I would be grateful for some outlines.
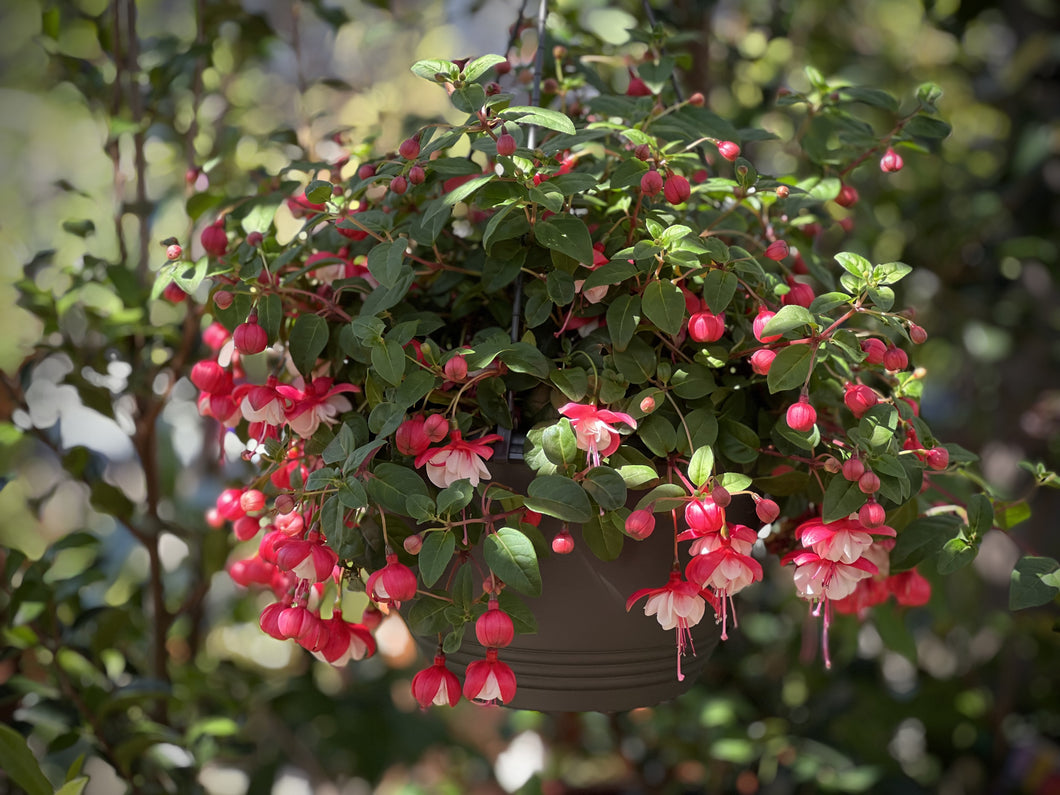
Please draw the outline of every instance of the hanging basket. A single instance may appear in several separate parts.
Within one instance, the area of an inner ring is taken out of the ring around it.
[[[573,553],[541,558],[542,597],[524,599],[537,618],[538,633],[516,635],[514,643],[502,650],[499,657],[513,669],[517,678],[517,692],[509,707],[541,711],[622,711],[655,704],[681,695],[694,684],[719,640],[720,632],[709,613],[692,630],[695,655],[689,650],[680,661],[683,680],[679,680],[675,630],[664,631],[654,616],[645,616],[642,601],[626,612],[627,598],[639,589],[664,585],[673,563],[673,535],[661,528],[644,541],[627,540],[618,559],[601,562],[581,540],[577,527],[570,527],[576,541]],[[491,464],[494,481],[524,488],[533,474],[524,464]],[[468,632],[461,648],[447,657],[457,671],[486,653]],[[547,539],[560,529],[560,521],[543,518],[541,528]],[[433,652],[433,645],[424,642],[425,651]]]

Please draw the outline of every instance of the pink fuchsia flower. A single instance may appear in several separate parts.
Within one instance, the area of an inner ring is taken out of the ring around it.
[[[894,594],[898,603],[904,606],[922,606],[930,600],[931,592],[930,582],[915,570],[911,569],[888,577],[885,582],[890,593]]]
[[[274,376],[269,376],[265,385],[242,384],[236,387],[233,393],[234,399],[239,403],[239,407],[244,419],[252,423],[259,422],[276,427],[283,425],[286,420],[286,412],[290,404],[277,389],[279,380]]]
[[[460,430],[453,430],[450,435],[450,442],[442,447],[430,449],[419,455],[414,461],[417,467],[426,465],[426,472],[432,483],[440,488],[445,488],[460,480],[469,479],[471,486],[477,486],[481,480],[487,480],[492,477],[484,462],[492,457],[494,450],[489,445],[501,439],[499,434],[490,434],[475,440],[463,440]]]
[[[400,562],[396,554],[390,553],[387,557],[387,564],[381,569],[370,575],[366,585],[366,590],[369,598],[376,602],[399,607],[401,602],[408,601],[415,596],[417,589],[416,575],[406,566]]]
[[[365,625],[345,621],[338,611],[329,619],[322,619],[327,638],[322,647],[312,653],[319,659],[337,667],[344,667],[350,660],[360,660],[373,655],[376,650],[376,643]]]
[[[655,528],[655,518],[653,513],[646,509],[640,509],[632,511],[625,521],[624,528],[627,535],[637,540],[643,540],[649,537],[653,532]]]
[[[293,431],[303,438],[311,438],[322,422],[332,426],[338,419],[339,414],[352,408],[350,401],[342,394],[346,392],[361,392],[360,388],[352,384],[342,384],[335,387],[331,378],[318,378],[310,381],[302,391],[291,385],[278,385],[275,390],[292,402],[286,413],[287,421]]]
[[[498,660],[498,650],[490,647],[486,653],[486,659],[474,661],[467,666],[463,691],[464,698],[482,704],[507,703],[514,697],[517,687],[515,674],[508,665]]]
[[[680,662],[687,646],[695,653],[690,629],[699,623],[705,612],[705,601],[700,592],[700,588],[693,583],[682,580],[681,572],[676,570],[671,572],[669,580],[666,585],[658,588],[644,588],[631,595],[627,601],[626,607],[627,613],[637,601],[646,596],[645,615],[650,616],[654,615],[664,630],[676,629],[677,641],[677,677],[680,682],[684,679],[680,666]]]
[[[445,666],[446,658],[444,654],[440,654],[435,657],[432,665],[418,672],[413,678],[411,687],[412,693],[422,709],[426,710],[432,704],[442,706],[447,704],[452,707],[459,701],[461,693],[461,686],[457,677]]]
[[[575,432],[577,447],[587,452],[587,460],[594,466],[599,466],[601,458],[611,455],[619,446],[621,439],[613,423],[622,422],[636,430],[637,425],[636,420],[627,414],[604,409],[597,409],[595,405],[569,402],[559,409],[560,413],[569,418]]]
[[[698,497],[694,496],[686,503],[684,511],[684,518],[690,529],[679,536],[677,540],[686,540],[720,532],[725,524],[726,518],[725,509],[721,506],[709,494]]]
[[[421,415],[416,415],[401,423],[395,432],[395,445],[400,453],[404,455],[418,456],[425,452],[430,446],[431,440],[425,429],[425,418]]]
[[[824,559],[846,564],[852,564],[858,559],[862,557],[873,543],[872,535],[895,536],[895,529],[882,525],[868,530],[858,519],[848,518],[826,523],[818,517],[799,524],[795,531],[795,537],[806,547],[811,549]]]
[[[695,555],[686,568],[686,577],[702,589],[710,588],[718,597],[721,606],[722,640],[727,640],[727,618],[729,605],[733,605],[734,625],[736,621],[735,608],[732,597],[747,586],[762,579],[763,570],[760,564],[749,554],[756,538],[755,532],[744,525],[730,525],[726,534],[719,533],[708,538],[715,543],[713,550]]]

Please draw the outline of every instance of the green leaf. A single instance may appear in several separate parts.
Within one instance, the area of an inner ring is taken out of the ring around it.
[[[370,273],[384,287],[391,288],[400,282],[405,271],[404,262],[404,256],[407,244],[406,239],[399,239],[394,241],[380,243],[374,246],[368,253],[366,263]]]
[[[368,418],[368,426],[370,431],[378,436],[383,437],[387,436],[397,429],[405,417],[405,407],[389,401],[383,401],[375,406],[371,411]]]
[[[547,459],[552,463],[560,467],[567,467],[577,464],[579,460],[584,461],[584,454],[578,451],[576,437],[569,419],[564,417],[554,424],[543,429],[541,436],[541,445]]]
[[[487,54],[473,60],[465,65],[462,75],[465,80],[470,81],[476,80],[492,67],[507,60],[504,56],[496,54]]]
[[[344,507],[355,510],[367,507],[368,503],[367,493],[363,485],[359,479],[351,476],[342,482],[337,491],[338,500]]]
[[[595,516],[589,521],[581,525],[582,538],[596,557],[605,561],[615,560],[620,554],[626,538],[622,532],[604,517]]]
[[[591,264],[594,256],[591,236],[584,222],[578,217],[567,214],[558,214],[538,223],[534,228],[535,240],[541,245],[549,249],[558,251],[581,263]]]
[[[395,341],[385,340],[373,346],[371,350],[371,358],[372,366],[376,374],[391,385],[400,386],[403,378],[406,364],[406,357],[403,347]]]
[[[725,472],[718,478],[718,482],[722,487],[731,492],[737,492],[745,490],[752,484],[753,480],[750,476],[734,472]]]
[[[306,198],[310,203],[317,204],[323,204],[332,197],[333,191],[333,186],[331,182],[324,180],[312,180],[306,188],[305,193]]]
[[[672,483],[665,483],[653,488],[638,501],[635,509],[649,509],[655,512],[662,512],[682,507],[687,501],[688,495],[683,486]]]
[[[1053,601],[1060,589],[1046,583],[1042,578],[1056,572],[1060,565],[1056,560],[1044,557],[1024,556],[1017,563],[1011,575],[1009,598],[1009,606],[1012,611],[1043,605]]]
[[[770,393],[801,387],[805,383],[810,371],[813,358],[813,348],[808,344],[794,344],[781,349],[774,359],[767,376],[767,383]]]
[[[474,495],[474,489],[471,485],[469,480],[464,479],[456,482],[439,492],[437,499],[437,510],[439,515],[445,515],[461,510],[469,504]]]
[[[714,465],[714,454],[713,449],[709,446],[701,446],[693,454],[688,466],[688,476],[694,486],[698,488],[703,486],[711,476]]]
[[[949,538],[953,537],[955,528],[960,524],[960,520],[951,515],[921,517],[911,522],[897,535],[895,547],[891,551],[891,571],[898,571],[911,568],[924,559],[938,551]]]
[[[950,125],[944,121],[924,114],[916,114],[906,126],[904,132],[915,137],[939,140],[945,138],[951,133],[952,129]]]
[[[373,476],[365,483],[369,496],[385,510],[401,515],[406,515],[406,500],[408,496],[415,495],[428,496],[426,486],[418,474],[409,468],[389,463],[380,463],[375,468]]]
[[[443,653],[448,654],[453,654],[457,652],[462,645],[466,624],[462,624],[457,626],[444,638],[442,646]]]
[[[541,579],[536,552],[530,539],[517,528],[503,527],[496,532],[487,535],[483,545],[486,564],[504,583],[529,596],[538,596],[541,592]]]
[[[572,121],[564,114],[554,110],[529,106],[512,106],[505,109],[498,114],[502,119],[519,119],[522,123],[540,127],[571,135],[575,134],[576,130]]]
[[[658,457],[664,458],[676,449],[678,441],[678,434],[673,424],[661,414],[653,414],[645,419],[638,429],[637,434],[647,448]]]
[[[303,314],[296,319],[291,329],[289,339],[289,353],[294,364],[300,373],[307,378],[311,377],[318,357],[323,351],[327,344],[329,336],[328,324],[322,317],[311,314]]]
[[[840,475],[836,475],[831,479],[824,493],[822,507],[822,518],[824,522],[833,522],[845,518],[850,514],[859,509],[867,500],[867,495],[860,490],[857,481],[849,481]]]
[[[55,795],[80,795],[85,789],[90,780],[86,775],[71,779],[62,785],[59,789],[55,790]]]
[[[974,494],[968,501],[967,511],[971,537],[981,539],[994,525],[994,509],[991,500],[983,494]]]
[[[816,326],[816,318],[809,310],[801,306],[792,304],[783,306],[766,324],[762,332],[763,336],[768,336],[785,333],[789,331],[807,326]]]
[[[963,533],[948,540],[943,546],[939,554],[937,565],[938,573],[945,575],[955,572],[969,563],[976,557],[976,547],[967,540]]]
[[[440,81],[438,75],[442,76],[441,80],[443,81],[455,76],[459,73],[456,65],[450,61],[437,59],[426,59],[415,62],[409,69],[416,75],[432,82]]]
[[[834,257],[841,267],[849,273],[863,280],[868,278],[872,271],[872,264],[862,256],[852,252],[839,252]]]
[[[53,795],[54,789],[43,773],[36,759],[23,736],[9,726],[0,724],[0,766],[11,780],[26,791],[27,795]]]
[[[641,299],[639,295],[633,294],[619,295],[608,308],[606,315],[607,326],[615,351],[624,351],[633,337],[640,321],[641,307]]]
[[[605,511],[615,510],[624,506],[627,498],[627,489],[626,484],[621,474],[613,468],[606,466],[600,466],[592,469],[587,473],[581,485],[593,500]]]
[[[662,331],[674,336],[680,332],[684,324],[687,309],[683,294],[677,286],[668,280],[659,280],[649,283],[643,292],[642,305],[644,315]]]
[[[568,478],[556,475],[544,475],[534,479],[527,488],[526,507],[539,513],[570,522],[581,523],[589,520],[593,514],[591,503],[587,494],[581,486]]]
[[[896,283],[913,271],[912,267],[905,263],[896,261],[882,264],[875,267],[872,272],[871,279],[878,284],[883,285]]]
[[[498,357],[514,372],[531,374],[542,380],[548,377],[551,366],[549,359],[535,346],[527,342],[521,342],[510,343],[505,349],[501,350]]]
[[[551,371],[549,375],[550,379],[570,401],[580,401],[586,394],[588,390],[588,376],[585,370],[581,368],[565,368]]]
[[[503,590],[498,597],[499,607],[507,613],[512,619],[516,634],[535,634],[538,630],[537,623],[535,615],[522,599],[510,590]]]
[[[862,103],[894,112],[898,112],[898,104],[896,99],[888,93],[880,89],[856,86],[850,86],[839,89],[839,93],[842,98]]]
[[[423,544],[417,559],[420,576],[424,584],[428,587],[432,587],[446,570],[453,556],[456,540],[452,532],[446,531],[425,532]]]
[[[455,88],[450,96],[450,100],[454,107],[465,113],[477,113],[484,105],[486,98],[484,88],[480,85],[472,83]]]
[[[696,363],[683,364],[675,370],[670,380],[674,393],[683,400],[697,401],[714,391],[717,385],[712,370],[704,365]]]
[[[576,290],[574,277],[565,271],[555,270],[548,274],[546,281],[546,288],[550,299],[558,306],[565,306],[574,300]]]
[[[451,603],[446,599],[440,599],[424,597],[416,600],[410,609],[407,618],[410,630],[416,635],[429,636],[445,631],[451,624],[445,614]]]
[[[738,278],[731,272],[719,269],[712,269],[704,278],[703,295],[712,313],[718,314],[726,309],[734,296],[739,284]]]
[[[826,314],[836,308],[850,303],[853,299],[849,294],[841,292],[829,292],[816,296],[809,308],[810,313],[817,315]]]

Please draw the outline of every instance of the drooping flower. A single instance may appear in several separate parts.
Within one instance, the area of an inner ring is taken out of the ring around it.
[[[322,619],[327,639],[319,649],[313,652],[314,656],[337,667],[344,667],[350,660],[360,660],[373,655],[376,650],[375,641],[368,629],[362,624],[345,621],[337,610],[330,619]]]
[[[647,600],[644,609],[646,616],[655,616],[663,630],[676,629],[677,655],[677,677],[680,682],[684,679],[680,666],[681,658],[687,646],[695,654],[690,628],[697,625],[704,615],[706,602],[700,592],[700,588],[693,583],[684,581],[679,570],[673,570],[667,584],[658,588],[644,588],[631,595],[627,601],[626,606],[627,613],[637,601],[646,596]]]
[[[407,601],[415,596],[417,589],[416,575],[406,566],[400,562],[396,554],[390,553],[387,557],[387,564],[381,569],[370,575],[366,585],[367,594],[373,601],[397,607],[402,602]]]
[[[559,409],[560,413],[569,418],[575,432],[577,448],[587,452],[587,460],[594,466],[599,466],[602,457],[607,457],[617,450],[621,440],[618,430],[614,427],[614,423],[621,422],[636,430],[637,425],[636,420],[627,414],[606,409],[599,409],[594,405],[569,402]]]
[[[450,434],[450,442],[444,446],[427,450],[415,458],[416,467],[426,466],[426,472],[432,483],[440,488],[445,488],[462,479],[469,479],[471,486],[477,486],[481,480],[489,480],[491,475],[484,462],[492,457],[494,451],[490,445],[502,438],[497,434],[489,434],[474,440],[463,440],[460,430],[453,430]]]
[[[457,677],[445,665],[446,658],[444,654],[440,654],[435,657],[432,665],[418,672],[413,678],[411,687],[412,693],[422,709],[426,710],[431,704],[442,706],[446,705],[453,706],[459,701],[461,693],[461,686]]]
[[[314,582],[322,582],[330,577],[338,560],[338,554],[319,539],[286,538],[276,544],[276,564],[281,570],[291,571],[300,578]]]
[[[821,518],[814,518],[800,524],[795,531],[795,536],[806,547],[811,549],[824,559],[846,564],[851,564],[864,555],[873,542],[872,535],[895,536],[895,529],[883,525],[869,529],[857,519],[847,518],[825,523]]]
[[[486,659],[474,661],[467,666],[463,691],[464,698],[477,703],[490,704],[498,702],[507,703],[514,697],[517,687],[515,674],[507,664],[498,660],[498,649],[488,648],[486,654]]]
[[[727,621],[729,605],[733,605],[734,625],[736,615],[732,597],[753,582],[761,581],[763,577],[763,567],[749,554],[757,536],[749,527],[734,524],[727,527],[727,532],[707,536],[697,542],[711,543],[713,548],[705,548],[701,553],[694,556],[686,568],[686,577],[702,589],[710,588],[718,597],[721,609],[722,639],[727,639]]]

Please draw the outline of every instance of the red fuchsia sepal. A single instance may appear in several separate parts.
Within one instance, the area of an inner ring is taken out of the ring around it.
[[[645,616],[655,616],[663,630],[675,629],[677,637],[677,677],[680,682],[684,679],[680,665],[681,659],[687,647],[695,654],[691,633],[691,628],[699,623],[705,612],[706,603],[699,586],[683,580],[680,570],[673,570],[667,584],[661,587],[640,589],[630,596],[626,604],[627,613],[640,598],[648,597],[644,608]]]
[[[444,654],[440,654],[435,657],[432,665],[418,672],[413,678],[411,686],[412,694],[423,710],[432,705],[447,706],[454,707],[461,697],[461,686],[458,677],[446,667],[446,658]]]
[[[487,647],[503,648],[511,644],[515,636],[514,624],[509,614],[500,609],[497,599],[490,598],[487,611],[476,620],[475,628],[476,638],[481,646]]]
[[[460,480],[468,479],[472,486],[477,486],[481,480],[491,480],[491,475],[484,462],[492,458],[494,451],[490,445],[502,438],[499,434],[489,434],[474,440],[464,440],[460,431],[453,429],[450,434],[450,442],[442,447],[430,449],[417,456],[414,463],[418,467],[426,466],[426,472],[432,483],[440,488],[445,488]]]
[[[292,430],[304,439],[311,438],[322,422],[330,426],[338,421],[339,414],[351,410],[352,405],[343,393],[350,392],[357,393],[361,391],[360,387],[350,384],[333,385],[333,378],[317,378],[312,380],[302,389],[289,385],[278,385],[276,391],[291,402],[284,416]]]
[[[336,667],[344,667],[352,660],[357,661],[375,655],[376,643],[368,629],[362,624],[345,621],[339,612],[335,612],[330,619],[322,619],[325,633],[327,637],[322,646],[312,653],[318,658]]]
[[[284,571],[291,571],[300,578],[314,583],[323,581],[331,577],[338,559],[337,553],[320,540],[287,538],[276,545],[276,561],[279,568]]]
[[[463,692],[464,697],[473,702],[483,704],[508,703],[514,698],[517,687],[515,674],[507,664],[498,660],[498,650],[490,647],[486,653],[486,659],[471,662],[466,668]]]

